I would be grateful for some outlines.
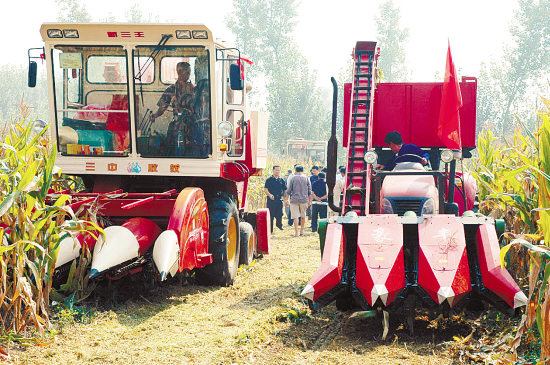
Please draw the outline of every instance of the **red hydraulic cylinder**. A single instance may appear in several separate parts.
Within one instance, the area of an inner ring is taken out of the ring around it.
[[[501,267],[500,258],[500,248],[497,235],[493,225],[483,224],[479,226],[477,236],[477,245],[480,271],[483,279],[483,285],[508,303],[511,307],[516,308],[527,304],[527,298],[518,286],[507,270]]]
[[[389,305],[397,296],[406,285],[403,252],[403,226],[397,220],[397,215],[377,215],[368,217],[358,227],[358,245],[356,267],[356,281],[355,285],[361,292],[371,307],[379,297],[384,305]]]
[[[333,223],[328,225],[326,234],[325,243],[321,266],[317,270],[302,292],[301,295],[313,301],[329,291],[341,282],[343,266],[344,265],[345,243],[343,232],[343,228],[341,224]]]
[[[447,301],[452,308],[471,290],[471,285],[464,230],[463,226],[454,215],[436,215],[427,217],[422,224],[419,224],[419,257],[418,280],[419,284],[439,305]]]

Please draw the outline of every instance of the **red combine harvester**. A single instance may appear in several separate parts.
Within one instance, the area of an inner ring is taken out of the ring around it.
[[[269,253],[269,213],[265,208],[253,213],[248,211],[247,188],[250,176],[259,175],[266,166],[267,148],[267,118],[263,113],[248,111],[246,71],[250,62],[235,48],[229,48],[214,39],[210,30],[203,25],[189,24],[158,25],[154,24],[102,24],[50,23],[41,25],[41,34],[45,43],[41,57],[29,57],[29,86],[35,86],[36,58],[46,59],[52,140],[57,141],[57,164],[65,174],[81,177],[85,191],[56,193],[71,195],[71,209],[97,201],[98,215],[105,231],[96,244],[91,234],[80,235],[78,244],[68,236],[60,244],[56,268],[61,270],[78,257],[81,245],[87,244],[93,251],[90,278],[117,278],[143,271],[157,272],[160,281],[178,272],[195,270],[197,280],[203,284],[228,285],[233,283],[239,264],[249,264],[256,253]]]
[[[379,50],[374,42],[358,42],[355,48],[353,82],[344,86],[344,147],[348,148],[343,208],[331,206],[342,214],[327,225],[322,264],[302,292],[314,310],[336,301],[337,309],[346,310],[360,306],[364,316],[372,316],[383,311],[404,310],[409,316],[411,331],[414,308],[420,305],[445,311],[474,303],[487,302],[503,310],[526,305],[527,299],[505,268],[500,267],[500,248],[493,218],[479,217],[473,212],[476,190],[475,180],[468,175],[456,173],[456,159],[471,156],[470,151],[475,148],[477,79],[464,77],[460,85],[464,106],[460,109],[462,154],[446,149],[437,134],[443,83],[376,83],[376,65]],[[420,163],[397,162],[393,171],[376,171],[377,161],[389,161],[393,152],[383,148],[385,135],[394,129],[401,133],[405,142],[414,143],[429,153],[432,169],[427,171]],[[337,87],[333,78],[334,89],[332,137],[329,142],[328,183],[330,202],[336,174],[336,112]],[[439,170],[440,159],[445,163],[444,172]]]

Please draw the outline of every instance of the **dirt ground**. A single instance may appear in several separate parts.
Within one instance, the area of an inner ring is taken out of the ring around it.
[[[429,315],[418,315],[415,324],[416,336],[412,339],[401,324],[404,319],[390,316],[390,331],[386,341],[381,340],[383,328],[381,318],[349,318],[352,312],[339,313],[333,304],[315,313],[310,312],[299,294],[319,265],[320,254],[317,234],[309,232],[306,237],[294,238],[292,227],[285,227],[284,231],[277,230],[272,237],[270,254],[258,259],[253,266],[241,269],[234,285],[228,288],[196,286],[177,278],[153,290],[142,291],[128,282],[125,295],[113,293],[108,310],[99,309],[89,324],[65,325],[49,346],[15,347],[10,348],[11,361],[16,364],[272,364],[451,364],[443,342],[452,341],[453,336],[467,336],[471,330],[469,326],[459,320],[436,321]],[[106,304],[96,301],[100,308]]]

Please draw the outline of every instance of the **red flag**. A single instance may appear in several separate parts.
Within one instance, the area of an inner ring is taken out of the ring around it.
[[[443,86],[441,103],[438,128],[438,136],[448,149],[461,150],[460,121],[459,110],[463,105],[461,93],[456,71],[451,54],[450,43],[449,43],[444,81]]]

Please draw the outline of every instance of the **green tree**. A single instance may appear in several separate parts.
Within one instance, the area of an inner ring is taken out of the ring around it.
[[[146,17],[140,9],[138,3],[134,3],[136,4],[132,5],[129,11],[125,12],[125,16],[126,22],[133,23],[159,23],[160,15],[152,15],[150,12]]]
[[[510,26],[511,44],[504,47],[504,55],[501,60],[493,61],[488,65],[482,64],[479,81],[478,104],[478,120],[485,121],[493,121],[499,128],[503,137],[511,133],[513,121],[516,117],[527,121],[530,117],[530,108],[533,102],[526,96],[538,88],[539,81],[550,69],[550,0],[518,0],[518,8],[514,13],[514,18]]]
[[[62,22],[91,22],[92,18],[87,9],[85,4],[82,4],[80,0],[55,0],[60,9],[59,13],[57,17],[57,21]]]
[[[327,111],[322,99],[320,90],[316,88],[316,72],[310,70],[308,63],[295,42],[292,33],[297,23],[297,2],[293,0],[233,0],[234,10],[226,19],[226,23],[236,36],[236,41],[238,48],[255,62],[251,74],[257,83],[264,85],[266,96],[266,110],[269,114],[269,144],[271,151],[281,151],[286,144],[286,140],[301,137],[307,139],[326,139],[328,127]]]
[[[378,61],[378,66],[383,72],[384,80],[388,82],[401,82],[406,81],[409,73],[405,61],[405,54],[404,45],[409,37],[409,31],[407,27],[403,28],[399,26],[401,18],[400,13],[400,9],[396,7],[392,0],[388,0],[380,5],[379,9],[380,15],[375,17],[377,29],[379,45],[381,49],[380,57]]]

